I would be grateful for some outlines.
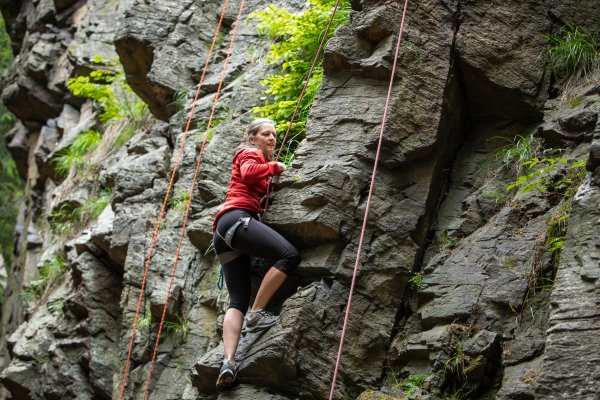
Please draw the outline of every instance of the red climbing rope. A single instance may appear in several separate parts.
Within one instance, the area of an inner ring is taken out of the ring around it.
[[[222,86],[224,81],[227,68],[231,55],[238,28],[240,24],[245,4],[245,0],[241,0],[240,6],[235,26],[232,31],[232,35],[227,54],[223,67],[219,83],[213,103],[205,134],[201,145],[194,176],[190,190],[188,202],[178,245],[174,259],[170,282],[168,289],[157,336],[150,365],[143,398],[146,400],[148,393],[151,376],[156,358],[163,326],[165,319],[168,306],[168,302],[174,281],[178,262],[187,224],[189,213],[191,207],[195,185],[198,178],[203,152],[219,98]]]
[[[369,191],[366,204],[357,252],[349,294],[337,356],[332,382],[329,398],[329,400],[333,400],[334,393],[338,370],[339,370],[349,316],[359,263],[364,237],[372,195],[374,189],[375,179],[384,133],[387,116],[390,105],[391,94],[392,90],[400,47],[408,3],[408,0],[405,0],[394,59],[386,101],[381,126],[371,179]]]
[[[142,302],[148,272],[151,259],[156,242],[159,230],[169,197],[175,178],[177,169],[181,160],[186,138],[190,127],[195,107],[205,76],[218,36],[227,8],[229,0],[225,0],[223,7],[209,51],[207,55],[203,70],[183,135],[180,146],[170,179],[163,203],[156,223],[154,232],[146,262],[134,319],[130,338],[128,351],[122,381],[119,399],[123,399],[133,346],[134,338]]]
[[[298,111],[302,100],[304,96],[313,73],[318,61],[319,56],[326,41],[332,23],[338,8],[340,0],[337,0],[328,22],[328,24],[324,32],[316,54],[314,58],[306,80],[287,128],[276,157],[274,161],[278,161]],[[265,206],[262,215],[262,219],[264,219],[269,205],[268,201],[270,192],[271,182],[272,179],[269,179],[265,201]]]

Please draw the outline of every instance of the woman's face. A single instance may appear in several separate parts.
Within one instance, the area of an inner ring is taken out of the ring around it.
[[[255,136],[250,136],[250,141],[259,147],[266,156],[269,157],[273,154],[275,148],[276,142],[276,134],[275,127],[270,124],[265,124],[260,127]]]

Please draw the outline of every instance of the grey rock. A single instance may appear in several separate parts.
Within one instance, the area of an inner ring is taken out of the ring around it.
[[[19,175],[22,179],[26,179],[28,175],[28,149],[29,147],[27,138],[29,131],[19,120],[15,125],[6,135],[7,146],[15,162]]]
[[[551,22],[545,17],[547,10],[545,4],[533,2],[508,1],[499,6],[474,2],[462,4],[460,10],[460,25],[456,38],[456,49],[461,65],[470,108],[475,119],[485,119],[506,117],[525,122],[532,122],[541,119],[541,107],[546,98],[546,89],[549,83],[545,73],[545,64],[540,56],[546,47],[546,41],[538,32],[551,33]],[[503,22],[499,25],[494,22],[499,20]]]
[[[599,328],[595,309],[598,296],[597,282],[599,277],[600,257],[597,230],[597,222],[599,217],[600,195],[599,188],[595,187],[587,191],[577,195],[572,208],[568,231],[551,297],[552,306],[546,340],[546,349],[535,395],[550,398],[592,398],[598,396],[598,382],[600,370],[597,366],[597,355],[600,344],[595,333]],[[585,343],[585,351],[572,345]]]
[[[539,376],[539,372],[541,365],[541,357],[532,360],[515,366],[509,366],[505,368],[503,377],[502,386],[498,392],[496,398],[500,400],[531,399],[535,398],[534,390],[538,382]]]
[[[500,351],[500,338],[497,333],[486,330],[483,330],[478,332],[472,337],[464,341],[463,346],[463,351],[468,355],[475,357],[479,355],[483,355],[488,359],[498,359]]]
[[[587,161],[586,165],[586,169],[591,172],[596,172],[600,164],[600,117],[596,122],[596,124],[592,141],[590,148],[590,152]]]
[[[0,376],[0,380],[6,389],[9,390],[12,395],[15,399],[26,399],[31,398],[39,392],[40,382],[37,378],[39,374],[37,370],[37,366],[34,361],[24,362],[18,361],[12,363],[1,372]]]

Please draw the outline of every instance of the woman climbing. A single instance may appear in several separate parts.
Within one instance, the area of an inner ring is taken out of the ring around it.
[[[275,124],[272,120],[263,118],[253,121],[247,128],[244,134],[244,139],[234,155],[232,173],[225,202],[213,222],[214,238],[214,247],[221,263],[229,296],[229,302],[223,324],[224,359],[216,384],[218,390],[230,387],[235,383],[237,372],[235,356],[244,320],[245,318],[247,332],[267,329],[276,323],[279,318],[264,310],[272,296],[285,280],[289,272],[296,268],[300,261],[297,249],[282,236],[274,230],[260,221],[265,196],[269,179],[282,173],[285,169],[284,163],[272,161],[276,142]],[[262,280],[251,309],[247,314],[251,293],[250,256],[262,258],[274,262]]]

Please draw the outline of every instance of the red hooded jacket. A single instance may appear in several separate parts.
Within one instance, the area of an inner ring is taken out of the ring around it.
[[[263,211],[261,204],[266,194],[269,178],[277,175],[281,172],[278,164],[274,161],[268,161],[262,152],[257,149],[241,149],[234,155],[232,173],[225,202],[217,214],[213,223],[213,230],[216,229],[216,225],[221,215],[232,209],[242,209],[259,214]]]

